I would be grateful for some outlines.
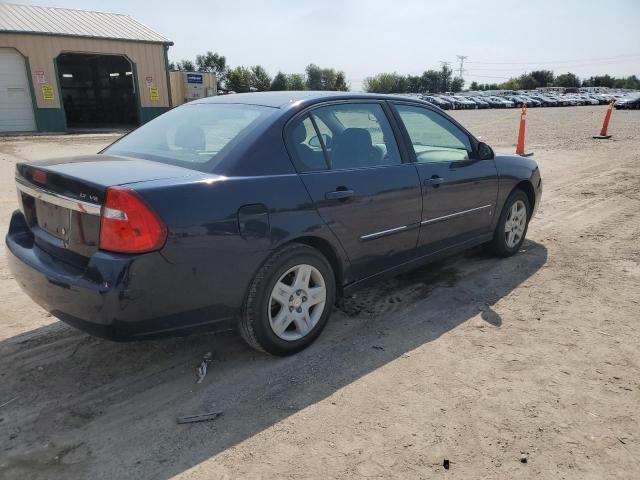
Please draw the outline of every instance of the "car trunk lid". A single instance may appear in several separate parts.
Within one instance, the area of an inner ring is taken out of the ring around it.
[[[16,167],[16,182],[20,207],[38,246],[57,258],[79,266],[84,265],[99,246],[101,208],[108,187],[125,185],[133,187],[138,183],[155,180],[182,177],[201,177],[207,174],[184,168],[145,160],[105,155],[88,155],[84,156],[48,160],[30,163],[19,163]]]

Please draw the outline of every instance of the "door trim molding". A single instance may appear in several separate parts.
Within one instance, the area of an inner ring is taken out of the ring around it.
[[[425,220],[421,220],[421,225],[426,225],[453,218],[458,217],[481,210],[493,207],[494,205],[490,204],[466,210],[443,216]]]
[[[360,240],[364,241],[371,240],[403,231],[408,230],[411,226],[405,225],[397,227],[377,232],[361,236]]]

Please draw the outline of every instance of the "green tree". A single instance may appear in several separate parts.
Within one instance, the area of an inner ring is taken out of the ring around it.
[[[614,87],[615,79],[607,74],[605,75],[599,75],[590,77],[588,80],[586,79],[582,82],[583,86],[603,87],[607,87],[611,88]]]
[[[373,77],[366,77],[363,84],[365,91],[372,93],[405,93],[407,85],[406,77],[394,72],[395,73],[380,73]]]
[[[341,71],[336,72],[333,88],[333,90],[340,91],[349,91],[349,84],[347,83],[345,73]]]
[[[306,78],[306,83],[307,89],[312,90],[322,90],[322,82],[323,76],[321,68],[314,64],[310,64],[305,68]]]
[[[305,68],[306,78],[306,87],[310,90],[335,90],[346,91],[349,89],[344,72],[336,70],[332,68],[322,68],[314,64],[310,64]]]
[[[541,84],[530,74],[523,74],[518,77],[517,81],[520,89],[525,90],[533,90]]]
[[[270,86],[270,90],[275,91],[281,91],[288,90],[288,82],[287,75],[286,75],[280,71],[274,76]]]
[[[459,92],[463,89],[464,83],[464,79],[460,77],[454,77],[451,82],[451,91],[454,92]]]
[[[499,89],[506,90],[519,90],[520,88],[520,84],[517,78],[512,78],[499,85]]]
[[[499,90],[500,88],[500,86],[499,85],[494,83],[495,84],[482,84],[478,85],[479,90],[484,90],[482,91],[491,90]]]
[[[251,77],[251,86],[258,91],[266,91],[270,89],[271,85],[271,78],[265,69],[261,65],[251,66],[252,79]]]
[[[580,80],[575,74],[568,72],[568,73],[557,76],[554,82],[554,86],[565,87],[576,87],[580,86]]]
[[[245,67],[236,67],[228,72],[225,84],[227,89],[240,93],[251,91],[253,76],[251,70]]]
[[[328,68],[322,68],[321,71],[321,86],[320,90],[330,91],[331,90],[335,90],[334,86],[336,79],[336,73],[334,69]]]
[[[623,88],[630,89],[640,90],[640,79],[635,75],[631,75],[624,80],[624,84]]]
[[[196,55],[196,64],[199,72],[210,72],[215,74],[219,82],[224,82],[229,69],[226,62],[226,57],[210,51],[208,51],[203,55]]]
[[[430,93],[437,93],[442,92],[441,87],[441,79],[440,72],[433,70],[427,70],[423,72],[420,78],[421,86],[421,92]]]
[[[288,89],[296,91],[306,90],[307,86],[304,75],[295,73],[297,74],[291,74],[287,76]]]
[[[406,82],[406,91],[409,93],[419,93],[422,91],[421,76],[407,75],[405,80]]]
[[[537,71],[532,71],[529,75],[537,82],[539,87],[552,86],[555,79],[553,71],[547,70],[535,70]]]
[[[470,86],[470,90],[475,91],[481,90],[479,84],[475,81],[473,81]]]
[[[452,69],[445,64],[443,64],[440,73],[440,87],[439,92],[446,92],[451,90],[452,78],[453,73]]]
[[[195,71],[195,69],[194,65],[192,61],[187,59],[184,59],[176,63],[175,67],[176,67],[177,70],[182,71]]]

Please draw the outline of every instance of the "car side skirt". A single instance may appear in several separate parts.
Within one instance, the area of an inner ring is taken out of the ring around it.
[[[493,231],[476,237],[411,260],[365,278],[354,282],[343,287],[344,296],[348,296],[359,289],[383,279],[393,277],[424,265],[456,254],[482,244],[489,242],[493,237]]]

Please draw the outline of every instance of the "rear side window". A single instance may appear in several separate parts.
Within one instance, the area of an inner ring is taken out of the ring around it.
[[[448,162],[468,160],[472,150],[470,140],[467,134],[450,121],[441,115],[426,108],[404,105],[395,105],[409,135],[418,163]]]
[[[299,171],[312,171],[327,170],[327,164],[325,160],[325,155],[311,118],[307,115],[300,121],[295,124],[290,133],[291,143],[293,147]],[[329,137],[324,137],[325,141]]]
[[[226,148],[230,147],[238,141],[262,120],[275,110],[271,107],[237,104],[193,104],[173,109],[132,132],[106,149],[104,153],[148,159],[164,163],[168,163],[198,170],[210,171],[217,163],[216,157]]]
[[[289,139],[293,146],[299,171],[333,170],[372,167],[400,164],[401,158],[391,126],[381,105],[373,104],[354,103],[331,105],[317,108],[294,124],[290,130]]]

